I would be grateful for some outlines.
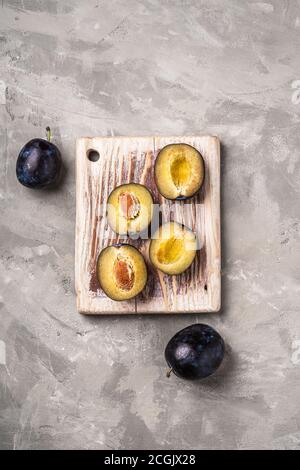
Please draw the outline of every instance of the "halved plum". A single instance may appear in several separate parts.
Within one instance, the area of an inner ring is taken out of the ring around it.
[[[110,194],[108,200],[107,214],[108,222],[112,229],[117,233],[121,235],[134,234],[138,234],[147,228],[151,221],[153,213],[153,199],[149,190],[143,185],[135,183],[131,183],[116,187]]]
[[[143,256],[134,246],[127,244],[115,244],[105,248],[100,252],[97,263],[97,275],[100,286],[107,296],[116,301],[131,299],[140,293],[145,287],[147,280],[147,268]]]
[[[165,198],[173,200],[181,200],[189,198],[196,194],[200,189],[204,180],[204,161],[202,156],[198,150],[188,144],[182,143],[166,145],[159,153],[156,160],[154,170],[156,183],[158,190]]]
[[[155,233],[150,243],[149,256],[152,263],[155,267],[166,274],[175,275],[181,274],[183,272],[191,265],[195,257],[197,248],[197,239],[195,234],[188,228],[176,222],[169,222],[159,227],[159,228]]]

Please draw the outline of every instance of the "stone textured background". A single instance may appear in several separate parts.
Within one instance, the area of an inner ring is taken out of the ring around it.
[[[208,448],[300,448],[300,311],[299,237],[300,147],[300,1],[176,0],[92,0],[85,2],[79,0],[1,1],[0,6],[0,117],[1,173],[0,196],[1,289],[0,358],[1,395],[0,400],[0,447],[22,449]],[[218,135],[222,142],[223,307],[220,313],[204,315],[87,318],[76,313],[74,288],[74,226],[75,206],[74,157],[75,137],[87,135],[141,135],[210,133]],[[228,344],[228,354],[224,365],[217,375],[201,383],[190,383],[165,376],[164,347],[171,336],[179,329],[197,321],[208,322],[219,330]],[[20,148],[32,137],[43,136],[46,125],[52,126],[55,143],[61,148],[66,168],[65,178],[59,190],[35,192],[18,185],[15,175],[15,163]]]

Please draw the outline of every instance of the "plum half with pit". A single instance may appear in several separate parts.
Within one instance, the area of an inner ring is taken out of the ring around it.
[[[138,235],[142,232],[147,229],[151,221],[153,213],[153,199],[149,190],[143,185],[136,183],[131,183],[118,186],[110,193],[107,203],[107,217],[110,227],[117,233],[121,235]]]
[[[215,329],[208,325],[204,324],[194,324],[181,330],[171,338],[165,349],[165,357],[170,369],[168,376],[172,372],[179,377],[190,380],[201,379],[209,376],[215,372],[222,362],[225,352],[225,343],[221,336]]]
[[[39,138],[36,138],[29,141],[21,150],[18,157],[16,167],[16,174],[19,182],[26,187],[37,189],[54,186],[59,182],[62,169],[62,161],[61,154],[58,148],[50,141],[51,137],[51,132],[49,127],[46,129],[47,133],[47,140]]]
[[[143,256],[138,249],[131,245],[125,244],[116,244],[108,246],[101,251],[98,257],[97,266],[97,276],[100,285],[105,294],[113,300],[117,301],[128,300],[133,298],[139,294],[145,287],[147,280],[147,268]]]

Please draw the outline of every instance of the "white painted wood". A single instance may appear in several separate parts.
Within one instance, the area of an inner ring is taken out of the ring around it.
[[[218,138],[209,136],[195,137],[180,136],[182,137],[132,137],[82,138],[77,140],[76,151],[76,226],[75,271],[78,310],[82,313],[95,314],[208,312],[219,310],[221,301],[220,246],[220,144]],[[162,210],[165,220],[173,219],[185,224],[195,230],[202,245],[191,268],[180,276],[167,276],[153,269],[148,259],[148,241],[126,240],[138,247],[145,256],[148,264],[149,277],[146,289],[137,298],[124,302],[113,301],[104,295],[98,284],[95,272],[97,257],[102,248],[119,240],[118,236],[112,232],[106,221],[106,202],[109,194],[116,186],[126,182],[135,182],[144,184],[152,191],[155,201],[162,204]],[[158,151],[167,144],[177,142],[189,143],[200,151],[205,161],[205,181],[203,187],[197,196],[186,202],[176,202],[174,208],[174,216],[170,211],[172,203],[158,194],[153,177],[153,166]],[[89,149],[97,150],[101,156],[97,162],[92,162],[86,157]]]

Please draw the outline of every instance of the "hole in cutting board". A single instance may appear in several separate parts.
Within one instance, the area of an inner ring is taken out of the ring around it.
[[[87,152],[87,157],[91,162],[95,162],[99,160],[100,156],[99,152],[98,151],[93,149],[89,149]]]

